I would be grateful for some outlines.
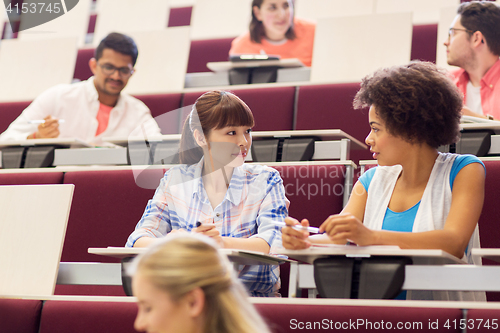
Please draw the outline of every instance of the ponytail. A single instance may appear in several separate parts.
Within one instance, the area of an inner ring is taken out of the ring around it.
[[[195,141],[193,132],[191,128],[190,124],[191,112],[186,119],[183,128],[181,138],[179,153],[180,164],[194,164],[198,163],[203,156],[203,151],[201,147]]]

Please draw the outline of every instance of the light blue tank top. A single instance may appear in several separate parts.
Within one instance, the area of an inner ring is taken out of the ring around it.
[[[395,212],[388,208],[387,209],[383,221],[382,230],[405,232],[412,232],[414,222],[420,203],[420,201],[409,209],[402,212]],[[464,167],[472,163],[481,163],[484,168],[484,164],[474,155],[460,155],[455,159],[450,172],[450,187],[453,191],[453,183],[459,171]],[[372,179],[375,173],[376,167],[374,167],[365,172],[359,179],[359,180],[367,192]],[[407,291],[403,291],[394,299],[404,300],[406,298]]]
[[[413,224],[420,204],[420,200],[417,204],[405,211],[401,212],[394,212],[388,208],[387,209],[383,221],[382,230],[398,231],[403,232],[411,232],[413,228]],[[472,163],[480,163],[484,168],[484,164],[474,155],[458,155],[452,166],[450,174],[450,188],[453,189],[453,183],[459,171],[464,167]],[[368,170],[359,178],[359,180],[367,192],[372,179],[375,173],[376,167]]]

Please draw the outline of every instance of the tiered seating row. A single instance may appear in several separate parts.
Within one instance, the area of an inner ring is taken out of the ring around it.
[[[66,262],[116,262],[113,258],[99,257],[86,253],[89,247],[123,246],[128,236],[140,218],[146,205],[165,170],[161,167],[152,167],[136,173],[130,168],[82,171],[34,170],[0,172],[0,185],[25,184],[76,184],[61,261]],[[308,218],[313,226],[318,226],[330,215],[341,211],[346,167],[340,164],[306,165],[287,165],[283,162],[283,166],[275,166],[282,176],[287,196],[291,203],[289,214],[297,218]],[[481,242],[483,248],[498,248],[499,234],[495,219],[499,216],[498,207],[495,202],[498,182],[500,178],[500,161],[486,160],[485,164],[487,169],[485,203],[479,223]],[[84,288],[80,286],[67,286],[57,285],[56,294],[77,294],[124,295],[120,287],[89,286]],[[283,266],[282,279],[284,286],[282,293],[286,297],[287,268]],[[500,300],[497,294],[489,293],[488,300]],[[484,264],[492,264],[486,260]]]
[[[242,86],[232,91],[248,104],[254,115],[256,124],[254,130],[259,131],[290,130],[340,129],[363,142],[369,131],[366,110],[353,110],[352,101],[359,87],[359,83],[350,83],[348,84],[338,84],[295,86],[271,86],[258,88]],[[153,118],[192,104],[205,91],[136,96],[150,108]],[[13,102],[11,103],[0,103],[0,133],[4,131],[15,118],[28,106],[30,102]],[[175,134],[181,132],[182,124],[187,114],[177,111],[165,121],[159,121],[163,134]],[[368,150],[361,150],[352,152],[351,159],[355,161],[362,159],[371,159]]]
[[[209,62],[216,62],[227,61],[229,52],[233,38],[219,38],[221,39],[192,40],[189,55],[187,73],[206,72],[211,72],[205,65]],[[428,24],[426,25],[414,25],[413,30],[411,54],[411,59],[415,59],[436,62],[437,24]],[[85,80],[91,76],[92,74],[88,66],[88,60],[94,56],[94,49],[91,48],[79,49],[75,69],[74,79]],[[175,19],[172,24],[180,26],[184,24],[177,24]],[[178,10],[186,10],[189,8],[180,8]]]
[[[214,62],[227,61],[229,52],[233,38],[219,38],[221,39],[192,40],[190,49],[187,69],[186,73],[210,72],[206,65],[209,62]],[[416,59],[435,62],[436,58],[437,28],[437,24],[429,24],[427,25],[415,25],[413,28],[411,59]],[[75,68],[74,78],[80,80],[87,80],[92,74],[88,66],[88,60],[94,56],[94,48],[83,48],[78,51]],[[169,26],[183,26],[187,25],[183,16],[171,16],[169,22]],[[184,8],[175,8],[175,12],[190,11],[190,7]],[[90,17],[90,22],[95,25],[95,15]],[[93,32],[92,24],[89,28],[89,33]]]
[[[154,191],[165,171],[162,167],[152,167],[141,172],[128,168],[111,170],[89,171],[69,171],[63,172],[57,170],[34,172],[21,171],[17,173],[9,171],[0,174],[0,185],[25,184],[74,184],[75,188],[61,260],[63,262],[119,262],[113,258],[99,257],[87,253],[88,247],[124,246],[128,236],[134,229]],[[291,202],[290,215],[300,218],[309,218],[312,224],[318,226],[329,214],[341,212],[346,168],[342,164],[320,165],[280,166],[276,168],[282,175],[287,196]],[[77,294],[124,295],[120,287],[57,285],[56,294]],[[288,282],[287,277],[283,277],[283,282]]]
[[[500,316],[499,307],[485,308],[468,303],[464,311],[459,304],[444,307],[428,302],[418,305],[406,305],[401,302],[366,302],[345,304],[340,302],[330,301],[301,302],[275,301],[270,302],[252,299],[256,308],[270,327],[272,332],[281,333],[300,331],[341,330],[359,330],[370,332],[392,330],[461,332],[461,323],[466,323],[468,332],[478,332],[491,329],[496,330]],[[133,299],[128,301],[98,301],[80,300],[76,301],[54,300],[0,299],[0,327],[9,332],[29,333],[68,332],[78,333],[95,332],[136,332],[133,327],[137,311],[137,305]]]

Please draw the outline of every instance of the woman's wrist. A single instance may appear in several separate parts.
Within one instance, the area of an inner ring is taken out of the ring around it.
[[[221,236],[220,237],[220,242],[218,242],[222,249],[223,248],[231,248],[230,243],[230,241],[231,237]]]

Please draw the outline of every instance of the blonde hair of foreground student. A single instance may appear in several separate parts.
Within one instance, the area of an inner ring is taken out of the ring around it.
[[[136,259],[131,270],[135,272],[132,285],[134,294],[138,299],[139,307],[138,313],[135,323],[135,328],[140,331],[159,328],[147,326],[154,320],[155,313],[155,300],[148,299],[147,295],[142,292],[146,287],[153,291],[150,295],[155,298],[166,297],[173,305],[175,316],[170,316],[166,313],[157,313],[159,320],[164,322],[163,329],[169,332],[215,332],[219,333],[246,332],[270,332],[263,320],[249,301],[244,288],[238,280],[227,258],[219,253],[214,241],[205,236],[190,234],[179,234],[168,236],[158,241],[145,253]],[[193,309],[197,301],[199,312]],[[166,325],[173,326],[167,329]],[[179,310],[184,312],[179,315]]]

